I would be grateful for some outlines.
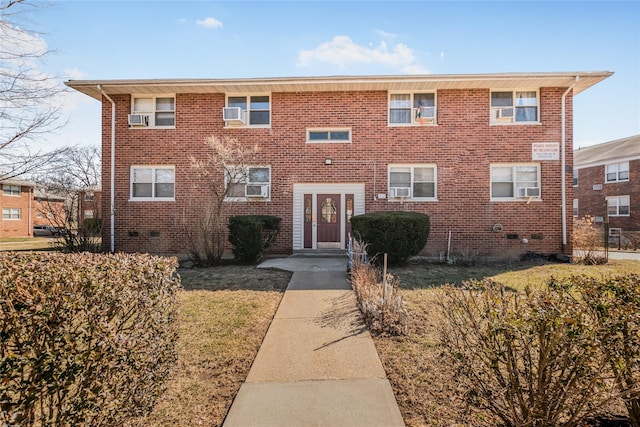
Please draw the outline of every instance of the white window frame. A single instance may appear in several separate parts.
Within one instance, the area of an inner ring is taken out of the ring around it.
[[[578,187],[579,183],[579,169],[575,168],[573,170],[573,187]]]
[[[247,165],[243,167],[243,170],[233,174],[237,178],[232,181],[229,171],[233,170],[237,171],[239,166],[229,165],[225,167],[225,180],[224,184],[225,186],[225,191],[231,183],[245,186],[245,196],[241,197],[225,195],[225,201],[247,201],[251,200],[262,201],[271,201],[272,177],[272,170],[270,165]],[[246,195],[246,185],[264,185],[268,186],[268,193],[266,197],[254,197]],[[269,181],[251,181],[251,169],[268,169],[269,173]]]
[[[389,91],[388,96],[387,112],[388,120],[388,126],[410,126],[433,125],[437,125],[437,90],[426,90],[424,91]],[[410,111],[410,122],[391,122],[391,110],[407,110],[407,107],[392,107],[391,103],[394,95],[409,95]],[[433,108],[433,113],[432,117],[423,115],[423,122],[421,123],[417,116],[417,109],[414,105],[414,95],[433,94],[434,98],[434,106],[425,108]]]
[[[176,179],[175,170],[175,166],[171,165],[132,165],[130,168],[130,192],[129,201],[175,201]],[[152,190],[152,196],[138,197],[134,196],[134,171],[138,169],[151,169],[151,173],[152,179],[150,183]],[[169,197],[159,197],[155,196],[156,192],[156,175],[156,170],[171,170],[173,173],[173,196]]]
[[[3,195],[6,196],[15,197],[19,197],[21,194],[21,188],[22,187],[14,185],[4,184],[2,185]]]
[[[604,182],[606,183],[629,182],[629,162],[627,161],[623,162],[612,163],[606,164],[604,169],[605,173]],[[615,179],[609,179],[609,175],[615,174]],[[626,174],[626,177],[621,178],[621,174]],[[625,168],[621,168],[622,165]]]
[[[272,97],[271,93],[254,93],[250,94],[244,93],[230,93],[225,95],[225,107],[234,107],[229,104],[229,98],[237,98],[244,97],[246,106],[245,110],[247,123],[235,125],[225,122],[225,127],[242,127],[265,128],[270,128],[272,120]],[[268,110],[262,109],[251,109],[251,97],[268,97],[269,102],[269,106]],[[251,124],[251,111],[261,112],[268,111],[268,123],[264,124]]]
[[[573,217],[578,217],[579,215],[579,199],[573,199],[573,203],[572,212]]]
[[[131,114],[140,114],[148,116],[148,121],[146,126],[130,126],[130,129],[143,129],[147,128],[162,129],[175,129],[176,117],[176,95],[174,94],[151,95],[145,94],[131,94]],[[156,125],[156,114],[160,113],[173,113],[173,125]],[[150,111],[136,110],[135,105],[135,99],[152,99],[152,106]],[[158,110],[157,105],[157,100],[161,98],[173,98],[173,110]]]
[[[390,201],[437,201],[437,186],[438,180],[437,165],[433,163],[426,164],[388,164],[388,195]],[[411,196],[406,198],[402,197],[393,197],[392,190],[394,188],[404,188],[397,186],[391,186],[391,172],[398,173],[410,173],[410,187]],[[433,183],[434,191],[434,195],[431,197],[414,197],[414,186],[419,183]],[[424,168],[433,169],[433,181],[416,181],[415,176],[415,169]]]
[[[12,221],[17,221],[22,219],[21,210],[21,208],[2,208],[2,218],[3,220]]]
[[[93,192],[86,192],[84,196],[84,201],[89,202],[95,201],[94,200],[94,198],[95,196]]]
[[[505,201],[514,201],[529,202],[530,200],[534,200],[538,201],[542,200],[541,173],[541,167],[540,163],[492,163],[490,166],[490,200],[498,202]],[[533,182],[531,181],[517,181],[517,167],[537,167],[537,175],[536,184],[533,188],[539,188],[539,196],[535,197],[518,197],[518,188],[524,187],[533,187],[527,185],[519,185],[519,183],[526,182]],[[493,189],[493,168],[507,168],[512,167],[511,181],[496,181],[504,183],[511,182],[512,184],[512,188],[513,196],[498,197],[493,195],[494,190]]]
[[[540,124],[541,107],[540,104],[540,95],[539,88],[530,88],[517,90],[509,89],[491,89],[489,95],[490,117],[490,125],[517,125]],[[536,119],[529,121],[516,121],[517,113],[517,108],[535,107],[527,105],[517,106],[517,94],[525,92],[535,92],[536,96],[536,102],[535,106],[536,110]],[[510,92],[512,95],[512,101],[511,106],[493,106],[492,103],[493,98],[492,95],[498,92]],[[502,110],[508,109],[512,109],[512,117],[501,117]]]
[[[306,143],[314,144],[315,143],[330,143],[334,144],[339,143],[352,143],[352,133],[351,128],[309,128],[306,132]],[[312,139],[310,135],[314,133],[319,133],[317,134],[327,133],[327,139]],[[332,137],[333,134],[344,133],[348,133],[348,139],[338,139]]]
[[[615,213],[608,212],[608,217],[626,217],[630,216],[630,195],[621,195],[619,196],[614,196],[606,197],[607,205],[609,210],[615,206]],[[626,213],[620,213],[622,207],[626,207]]]

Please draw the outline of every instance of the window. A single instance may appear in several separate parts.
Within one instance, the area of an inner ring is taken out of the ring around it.
[[[627,181],[629,180],[629,162],[623,162],[619,163],[610,164],[606,165],[606,182],[608,183],[612,182]]]
[[[227,99],[227,107],[237,107],[246,112],[247,116],[247,125],[270,125],[270,99],[269,95],[261,95],[259,96],[229,96]]]
[[[424,164],[426,165],[389,165],[389,172],[388,183],[389,189],[389,198],[394,199],[401,199],[408,198],[413,199],[436,200],[436,183],[437,173],[435,165]]]
[[[536,164],[501,164],[497,165],[491,165],[491,198],[497,200],[511,200],[519,198],[523,200],[528,200],[532,198],[540,199],[540,167]]]
[[[249,166],[242,168],[240,167],[230,166],[225,169],[225,182],[227,186],[227,190],[226,199],[250,199],[255,198],[266,199],[270,198],[270,166]]]
[[[84,210],[84,218],[87,219],[93,219],[94,217],[94,211],[92,210]]]
[[[573,171],[573,186],[576,187],[578,186],[578,169],[574,168]]]
[[[144,200],[174,200],[175,175],[175,171],[173,166],[131,166],[131,199]]]
[[[84,197],[84,201],[85,201],[89,202],[94,201],[94,193],[85,193]]]
[[[578,199],[573,199],[573,217],[578,217]]]
[[[630,196],[626,196],[620,196],[608,197],[606,198],[608,209],[608,216],[630,216]]]
[[[351,129],[308,129],[307,132],[307,143],[347,143],[351,142]]]
[[[2,186],[3,190],[3,195],[8,196],[20,196],[21,191],[21,187],[20,186],[8,185],[4,185]]]
[[[21,218],[21,209],[17,208],[3,208],[2,210],[2,214],[3,220],[20,220]]]
[[[389,124],[435,124],[436,112],[436,98],[435,93],[391,93],[389,96]]]
[[[148,127],[171,127],[175,126],[175,97],[171,96],[134,96],[132,99],[132,114],[140,114],[147,117],[146,123]]]
[[[538,95],[536,90],[529,91],[491,91],[491,123],[538,122]]]

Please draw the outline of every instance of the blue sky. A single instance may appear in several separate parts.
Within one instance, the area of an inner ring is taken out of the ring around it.
[[[574,147],[587,146],[640,133],[640,1],[349,1],[87,1],[56,1],[49,7],[32,12],[30,26],[41,32],[40,39],[57,52],[48,58],[44,71],[68,79],[219,78],[280,77],[373,74],[459,74],[525,72],[614,71],[613,76],[576,96],[574,100]],[[100,104],[81,94],[69,94],[65,108],[70,124],[51,138],[54,145],[98,144],[100,140]]]

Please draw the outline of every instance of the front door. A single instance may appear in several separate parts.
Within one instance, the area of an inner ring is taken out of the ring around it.
[[[341,223],[340,194],[317,194],[317,246],[319,249],[328,248],[340,248],[340,233]]]

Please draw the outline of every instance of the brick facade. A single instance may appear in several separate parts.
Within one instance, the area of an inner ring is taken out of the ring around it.
[[[430,215],[432,222],[431,232],[424,254],[438,257],[447,251],[449,231],[451,235],[450,251],[492,257],[514,257],[528,251],[543,253],[571,252],[571,174],[566,175],[569,246],[562,248],[561,211],[561,165],[559,160],[538,162],[541,168],[542,201],[491,202],[490,197],[490,163],[531,163],[532,143],[561,140],[561,97],[566,88],[540,88],[540,124],[528,125],[490,126],[489,121],[489,89],[438,90],[437,126],[388,127],[388,95],[386,91],[303,93],[271,93],[271,128],[226,129],[220,115],[225,103],[225,94],[176,94],[176,129],[132,129],[126,126],[131,100],[129,95],[112,96],[116,104],[116,222],[115,245],[117,250],[168,253],[184,252],[184,225],[195,221],[196,207],[206,203],[205,182],[193,173],[192,159],[205,155],[205,140],[209,135],[232,136],[248,146],[259,145],[262,157],[260,163],[271,166],[271,201],[237,202],[232,209],[235,214],[256,213],[279,215],[282,219],[282,230],[273,251],[287,253],[292,252],[292,188],[295,183],[365,183],[365,211],[402,210],[421,212]],[[437,165],[437,202],[400,202],[387,199],[374,200],[375,194],[387,192],[387,165],[396,163],[428,163]],[[129,200],[130,166],[141,165],[175,165],[175,202],[138,202]],[[352,144],[306,144],[306,128],[346,127],[352,129]],[[111,103],[105,99],[103,103],[103,180],[109,183]],[[570,95],[567,99],[567,165],[572,162],[572,105]],[[105,188],[103,211],[108,212],[109,188]],[[105,218],[103,241],[108,242],[109,218]],[[502,224],[502,231],[493,231],[494,224]],[[324,165],[325,158],[333,159],[331,165]]]
[[[3,214],[0,220],[0,238],[19,237],[27,237],[33,235],[32,227],[35,210],[34,211],[33,197],[34,183],[24,182],[16,180],[8,180],[0,184],[0,210]],[[3,190],[4,186],[20,189],[19,195],[7,194]],[[7,209],[10,215],[18,210],[19,214],[19,218],[4,218]]]
[[[640,168],[640,134],[639,136],[622,139],[576,151],[580,156],[580,164],[575,164],[578,172],[578,185],[574,187],[574,197],[578,202],[578,208],[577,217],[592,216],[596,218],[596,224],[602,225],[605,214],[605,202],[608,197],[622,196],[629,197],[629,214],[615,215],[609,215],[609,228],[621,228],[624,231],[640,231]],[[617,180],[612,182],[607,182],[606,173],[606,167],[611,164],[628,164],[628,179]]]

